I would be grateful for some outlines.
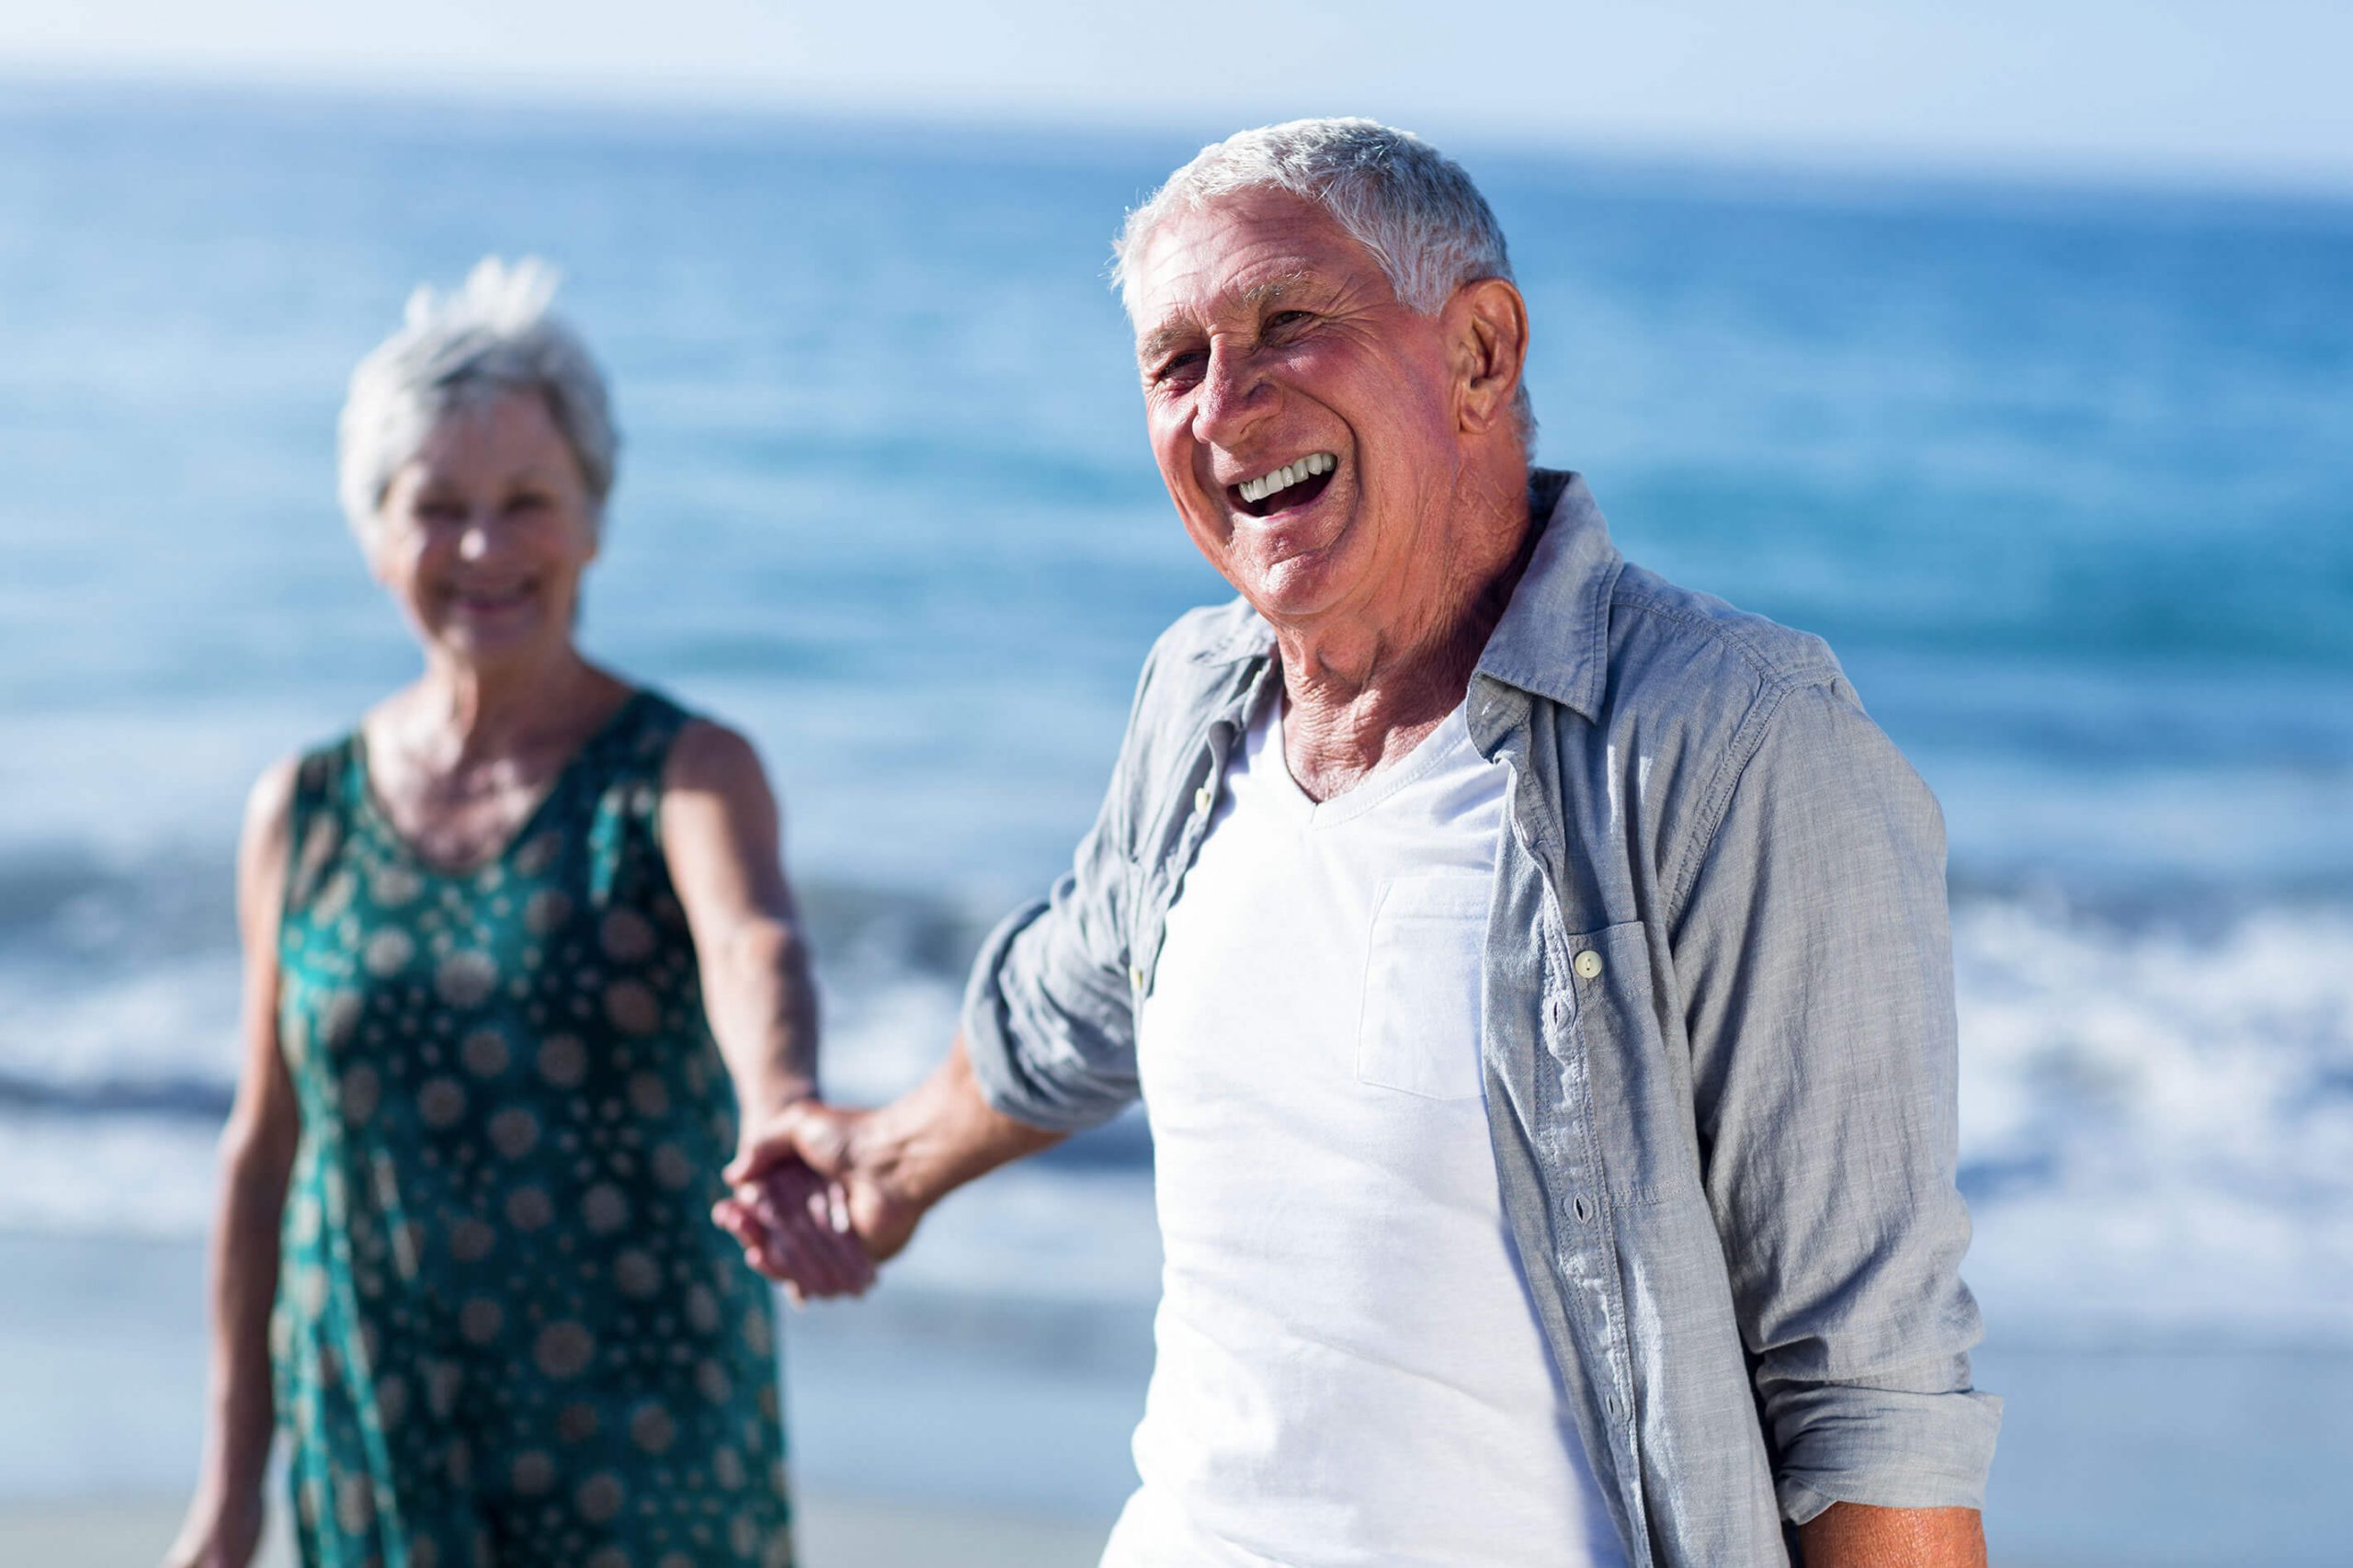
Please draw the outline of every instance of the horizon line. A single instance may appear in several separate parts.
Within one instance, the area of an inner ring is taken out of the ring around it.
[[[0,84],[69,96],[164,90],[199,99],[227,100],[253,93],[289,103],[360,103],[383,108],[446,106],[520,117],[604,109],[678,127],[807,123],[902,132],[978,129],[1022,138],[1051,138],[1076,131],[1137,140],[1200,134],[1199,123],[1257,123],[1231,106],[1204,103],[1199,110],[1147,108],[1118,116],[1088,102],[1059,113],[980,96],[922,101],[746,79],[682,78],[650,88],[641,82],[584,74],[557,78],[486,71],[431,74],[317,68],[231,71],[0,57]],[[1449,149],[1500,158],[1554,157],[1625,169],[1651,168],[1692,176],[1755,175],[1794,181],[1943,185],[2054,195],[2096,191],[2118,196],[2341,205],[2353,202],[2353,166],[2332,163],[2115,156],[2061,150],[2037,156],[1898,142],[1861,149],[1785,138],[1733,143],[1723,138],[1620,136],[1495,119],[1463,123],[1446,135]],[[32,106],[0,101],[0,125]],[[1079,144],[1073,151],[1095,155],[1100,148]]]

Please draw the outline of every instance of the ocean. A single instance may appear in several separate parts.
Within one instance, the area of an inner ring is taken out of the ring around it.
[[[1094,812],[1144,649],[1187,607],[1228,597],[1180,533],[1150,461],[1107,244],[1122,211],[1210,133],[1042,131],[669,112],[17,85],[0,96],[0,1229],[74,1258],[142,1245],[181,1256],[210,1221],[212,1150],[237,1063],[231,859],[244,790],[269,759],[337,733],[416,662],[333,504],[333,427],[346,378],[419,281],[453,282],[483,254],[545,256],[611,378],[625,450],[582,631],[591,653],[749,731],[785,797],[790,866],[813,912],[834,1093],[870,1100],[912,1082],[947,1044],[964,960],[995,915],[1052,878]],[[2043,1388],[2076,1388],[2069,1445],[2097,1444],[2130,1357],[2227,1356],[2353,1393],[2353,201],[1616,162],[1475,144],[1454,148],[1498,209],[1530,307],[1540,460],[1585,472],[1631,559],[1831,640],[1869,707],[1938,792],[1949,817],[1961,1028],[1961,1176],[1978,1227],[1966,1271],[1988,1315],[1988,1365],[2043,1368],[2009,1393],[2015,1434]],[[1148,1136],[1131,1119],[958,1198],[928,1226],[876,1306],[810,1313],[801,1364],[848,1454],[892,1451],[849,1413],[915,1358],[1002,1410],[1034,1363],[1059,1391],[1024,1420],[1082,1405],[1115,1444],[1139,1402],[1156,1278]],[[0,1475],[0,1494],[177,1476],[183,1460],[63,1443]],[[2058,1562],[2120,1537],[2022,1470],[2018,1540]],[[2353,1419],[2258,1403],[2245,1429],[2280,1456],[2353,1455]],[[1126,1484],[1116,1450],[1032,1500],[1103,1514]],[[2290,1499],[2268,1562],[2323,1540],[2318,1503]],[[82,1270],[6,1284],[67,1322]],[[1002,1478],[941,1443],[936,1485],[985,1493]]]

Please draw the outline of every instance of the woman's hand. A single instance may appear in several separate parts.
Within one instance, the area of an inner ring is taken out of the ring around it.
[[[191,1505],[178,1535],[164,1558],[163,1568],[247,1568],[257,1550],[266,1517],[259,1486],[225,1489],[204,1486]]]
[[[739,1207],[748,1209],[764,1198],[780,1206],[794,1205],[837,1237],[857,1246],[870,1279],[872,1266],[896,1255],[905,1244],[928,1205],[899,1191],[890,1178],[894,1163],[878,1152],[883,1144],[858,1135],[873,1129],[872,1112],[838,1109],[809,1097],[788,1107],[757,1138],[748,1138],[726,1174],[738,1191]],[[798,1296],[819,1297],[841,1293],[823,1267],[801,1267],[792,1256],[753,1257],[754,1267],[786,1284]]]
[[[1060,1142],[1064,1135],[1017,1121],[988,1106],[961,1033],[944,1062],[922,1084],[877,1111],[846,1110],[826,1106],[813,1097],[799,1097],[764,1123],[759,1134],[745,1138],[742,1152],[725,1173],[739,1193],[722,1224],[750,1213],[743,1203],[758,1196],[756,1187],[778,1172],[804,1168],[828,1184],[827,1198],[837,1190],[847,1208],[847,1224],[873,1262],[887,1261],[905,1245],[925,1213],[946,1194],[985,1172]],[[762,1270],[814,1293],[815,1281],[775,1267]]]
[[[862,1294],[875,1281],[873,1260],[853,1229],[851,1199],[842,1184],[829,1181],[795,1153],[801,1108],[813,1101],[797,1099],[745,1129],[736,1157],[727,1169],[733,1193],[713,1207],[712,1220],[738,1241],[753,1268],[784,1284],[795,1304],[808,1299]]]

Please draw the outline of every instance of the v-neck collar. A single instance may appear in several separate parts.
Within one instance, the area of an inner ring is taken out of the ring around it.
[[[490,853],[470,862],[452,866],[428,856],[395,824],[379,799],[370,776],[364,724],[354,730],[351,743],[356,810],[367,822],[420,871],[447,880],[467,881],[505,864],[521,846],[534,836],[581,767],[647,698],[647,687],[633,687],[616,707],[570,754],[530,809]]]
[[[1285,698],[1279,682],[1267,699],[1269,708],[1252,726],[1255,740],[1261,733],[1264,739],[1251,753],[1252,768],[1265,771],[1271,792],[1284,812],[1308,828],[1324,828],[1351,821],[1369,813],[1443,764],[1458,749],[1472,744],[1464,708],[1459,704],[1404,756],[1382,767],[1343,792],[1319,802],[1308,795],[1290,772],[1284,746]]]

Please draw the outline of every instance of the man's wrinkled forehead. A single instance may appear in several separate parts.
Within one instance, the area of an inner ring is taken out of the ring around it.
[[[1359,273],[1379,275],[1379,262],[1319,206],[1280,191],[1253,191],[1173,216],[1147,237],[1129,300],[1141,358],[1176,336],[1199,333],[1214,322],[1262,313],[1271,306],[1360,281]]]

